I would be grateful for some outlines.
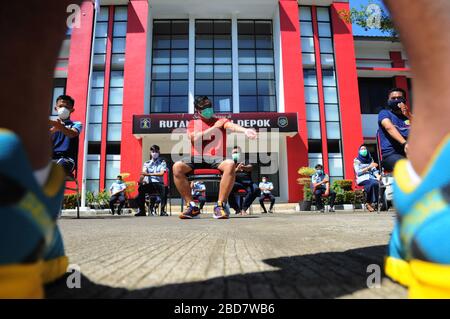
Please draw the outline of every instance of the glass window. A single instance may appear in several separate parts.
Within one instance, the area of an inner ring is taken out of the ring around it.
[[[105,38],[98,38],[100,39],[95,39],[94,44],[94,53],[106,53],[106,43],[107,39]]]
[[[88,140],[91,141],[100,141],[101,139],[101,124],[89,124],[88,136]]]
[[[170,112],[175,113],[184,113],[186,109],[188,106],[188,97],[186,96],[171,96],[170,99]]]
[[[187,96],[188,94],[188,81],[183,81],[171,81],[170,84],[170,89],[171,95],[182,95]]]
[[[317,86],[317,82],[316,71],[315,69],[304,69],[304,85],[311,86]]]
[[[116,37],[126,37],[127,27],[127,22],[116,22],[114,23],[114,27],[113,36]]]
[[[109,7],[101,7],[99,12],[97,16],[97,21],[100,22],[100,21],[107,22],[109,19]]]
[[[123,54],[112,54],[111,68],[114,70],[122,70],[124,69],[125,55]]]
[[[336,87],[325,87],[323,88],[324,92],[324,97],[325,103],[333,103],[338,104],[337,93]]]
[[[331,156],[329,156],[329,164],[330,176],[337,176],[341,177],[343,174],[343,165],[342,158],[338,158]]]
[[[330,37],[332,36],[331,31],[330,24],[328,23],[320,23],[319,21],[318,25],[318,29],[319,37]]]
[[[325,104],[326,118],[327,121],[339,121],[339,112],[338,105],[336,104]]]
[[[320,46],[321,53],[333,53],[333,47],[332,40],[328,38],[319,38]]]
[[[189,45],[188,35],[172,35],[171,45],[172,49],[188,49]]]
[[[91,105],[102,105],[103,103],[103,88],[99,89],[91,89],[91,93],[90,102]]]
[[[125,53],[125,47],[126,39],[124,38],[114,38],[113,42],[112,51],[114,53]]]
[[[318,103],[318,92],[317,87],[305,87],[305,99],[306,103]]]
[[[217,112],[230,112],[232,109],[232,97],[230,96],[215,96],[214,99],[214,110]]]
[[[92,105],[90,106],[89,119],[89,123],[101,123],[102,121],[102,110],[103,106],[101,105]]]
[[[313,38],[307,37],[308,38],[303,38],[301,39],[302,49],[303,52],[309,52],[314,53],[314,42]]]
[[[253,112],[258,109],[258,105],[257,96],[244,96],[240,95],[240,111],[243,112]]]
[[[332,69],[334,66],[334,58],[333,54],[321,54],[321,63],[323,68],[331,67]]]
[[[127,11],[127,7],[123,6],[116,6],[114,12],[114,20],[117,21],[127,21],[127,15],[128,17]]]
[[[341,137],[340,130],[340,126],[338,122],[328,122],[326,123],[327,131],[327,138],[330,139],[340,139]]]
[[[324,69],[326,70],[322,70],[323,78],[323,86],[335,87],[336,85],[336,80],[335,73],[333,69]]]
[[[217,79],[232,79],[232,69],[231,65],[215,65],[214,68],[214,78]]]
[[[271,50],[256,50],[256,63],[259,64],[272,64],[273,66],[274,62],[273,51]],[[249,63],[253,63],[255,62],[251,62]]]
[[[107,140],[110,141],[121,141],[121,130],[122,124],[108,124],[107,136]]]
[[[313,54],[307,53],[303,53],[302,56],[302,62],[305,67],[315,67],[315,55]]]
[[[274,79],[275,77],[274,69],[273,65],[257,65],[257,74],[258,78],[265,79]]]
[[[189,63],[188,58],[188,50],[172,50],[171,53],[171,63],[174,64],[187,64]]]
[[[208,50],[202,49],[200,50],[196,50],[196,64],[212,64],[213,62],[213,50]]]
[[[120,105],[110,105],[108,111],[108,122],[113,123],[121,123],[122,121],[122,106]]]
[[[123,87],[124,84],[123,79],[123,71],[113,71],[111,72],[110,85],[112,87]]]
[[[320,124],[320,122],[307,122],[308,136],[309,139],[321,139]]]
[[[97,22],[96,27],[95,33],[95,37],[107,38],[108,28],[108,23],[106,22]]]
[[[313,29],[312,22],[301,22],[300,29],[301,32],[301,36],[312,37],[313,35]]]
[[[239,78],[242,79],[255,79],[257,78],[256,69],[255,65],[239,65]]]
[[[330,20],[329,9],[325,7],[317,7],[317,17],[318,21],[320,21],[329,22]]]
[[[94,87],[104,87],[104,73],[102,70],[101,72],[95,71],[97,72],[92,72],[91,81],[91,86]]]
[[[300,8],[299,6],[300,15],[299,13],[300,19],[300,20],[305,21],[310,21],[312,20],[311,11],[310,7],[301,6]]]
[[[317,104],[306,104],[307,117],[307,121],[320,121],[319,105]]]
[[[223,64],[231,64],[232,57],[231,56],[231,50],[214,50],[214,63]]]
[[[258,82],[258,94],[263,95],[275,95],[275,81],[273,80],[265,80],[259,79]]]
[[[123,88],[112,88],[110,89],[109,104],[120,105],[123,103]]]
[[[256,95],[257,93],[257,81],[255,80],[240,80],[239,83],[239,89],[240,95]]]

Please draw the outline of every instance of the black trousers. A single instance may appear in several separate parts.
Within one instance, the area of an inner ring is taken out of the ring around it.
[[[163,183],[149,183],[145,184],[141,184],[138,188],[138,195],[136,199],[140,213],[144,213],[145,211],[145,196],[146,194],[159,196],[161,199],[161,213],[165,212],[165,208],[167,203],[167,199],[166,188],[165,188]]]
[[[233,188],[229,196],[228,201],[230,207],[234,209],[238,214],[242,210],[247,210],[251,206],[253,202],[260,194],[260,190],[257,184],[252,182],[251,180],[237,180],[235,183]],[[247,191],[247,195],[244,198],[236,193],[240,189],[244,189]]]
[[[314,190],[314,193],[316,204],[317,209],[320,210],[324,208],[322,197],[322,196],[326,191],[326,189],[322,188]],[[336,193],[332,190],[330,188],[329,193],[329,197],[330,199],[329,204],[332,209],[333,209],[336,196]]]
[[[115,209],[114,205],[118,200],[119,202],[118,213],[120,213],[122,209],[125,204],[125,197],[123,193],[121,193],[111,196],[109,203],[110,208],[113,214]]]
[[[272,210],[275,203],[275,197],[271,194],[266,194],[262,193],[259,199],[260,204],[264,211],[264,212],[268,212],[267,211],[264,204],[264,200],[268,198],[270,199],[270,206],[269,210]]]

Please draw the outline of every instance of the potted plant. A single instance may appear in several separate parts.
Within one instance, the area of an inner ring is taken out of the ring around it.
[[[311,180],[311,176],[315,173],[315,169],[310,167],[302,167],[297,171],[300,176],[301,177],[297,179],[297,181],[303,188],[303,200],[299,202],[300,207],[300,211],[311,211],[312,199]]]
[[[96,197],[94,193],[90,191],[87,191],[86,194],[86,202],[87,204],[91,209],[95,209],[96,207]]]

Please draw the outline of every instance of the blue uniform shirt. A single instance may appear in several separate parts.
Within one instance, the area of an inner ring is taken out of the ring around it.
[[[150,160],[144,163],[143,168],[143,172],[150,174],[151,173],[158,173],[165,172],[167,167],[166,163],[163,159],[159,158],[155,159],[157,160]],[[163,183],[163,176],[145,176],[143,182],[148,184],[151,180],[152,183]]]
[[[319,175],[320,174],[316,173],[311,176],[311,180],[312,184],[315,184],[321,182],[326,179],[330,180],[329,179],[329,176],[327,174],[323,173]],[[317,189],[326,189],[326,185],[325,184],[321,184]]]
[[[266,188],[271,189],[269,188],[273,189],[273,183],[271,182],[265,181],[267,182],[260,182],[259,184],[259,188]],[[271,194],[271,191],[269,190],[265,190],[261,192],[264,194]]]
[[[378,116],[378,123],[379,127],[378,131],[382,156],[388,156],[393,154],[397,154],[404,155],[404,147],[400,144],[393,138],[389,134],[386,130],[380,123],[385,119],[389,119],[397,129],[402,136],[406,139],[408,138],[410,127],[410,122],[406,117],[402,115],[398,115],[390,111],[385,109],[380,112]]]
[[[112,183],[111,187],[110,185],[110,190],[112,193],[113,194],[120,191],[122,192],[123,191],[126,189],[126,185],[123,181],[119,182],[115,181],[117,182]]]
[[[70,158],[75,160],[77,158],[78,150],[78,146],[79,136],[72,138],[70,138],[59,131],[56,132],[51,135],[53,147],[53,153],[54,157],[65,157]],[[71,129],[76,129],[80,134],[82,130],[82,122],[74,122],[69,119],[64,121],[65,127]]]
[[[195,182],[193,186],[192,193],[193,196],[201,196],[203,192],[207,191],[206,190],[206,186],[203,183]]]

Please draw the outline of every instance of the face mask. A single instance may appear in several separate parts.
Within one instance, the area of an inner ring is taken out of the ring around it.
[[[156,160],[159,156],[159,153],[153,152],[151,153],[152,159]]]
[[[115,181],[119,184],[122,183],[122,180],[119,179]]]
[[[263,179],[262,182],[265,183],[268,181],[265,179]]]
[[[390,100],[388,101],[388,105],[391,110],[395,112],[400,110],[400,106],[399,108],[398,104],[406,102],[404,98],[395,98],[397,99]]]
[[[363,149],[359,151],[359,153],[361,156],[366,157],[368,153],[369,152],[365,149]]]
[[[316,172],[318,175],[322,175],[323,174],[323,170],[316,170]]]
[[[232,154],[232,158],[236,163],[238,161],[240,157],[240,153],[234,153]]]
[[[201,111],[201,113],[200,113],[203,118],[208,119],[212,118],[214,114],[214,111],[212,107],[208,107],[210,108],[207,108]]]
[[[66,108],[64,107],[62,107],[57,109],[58,115],[60,118],[60,119],[64,120],[68,119],[70,115],[70,111]]]

